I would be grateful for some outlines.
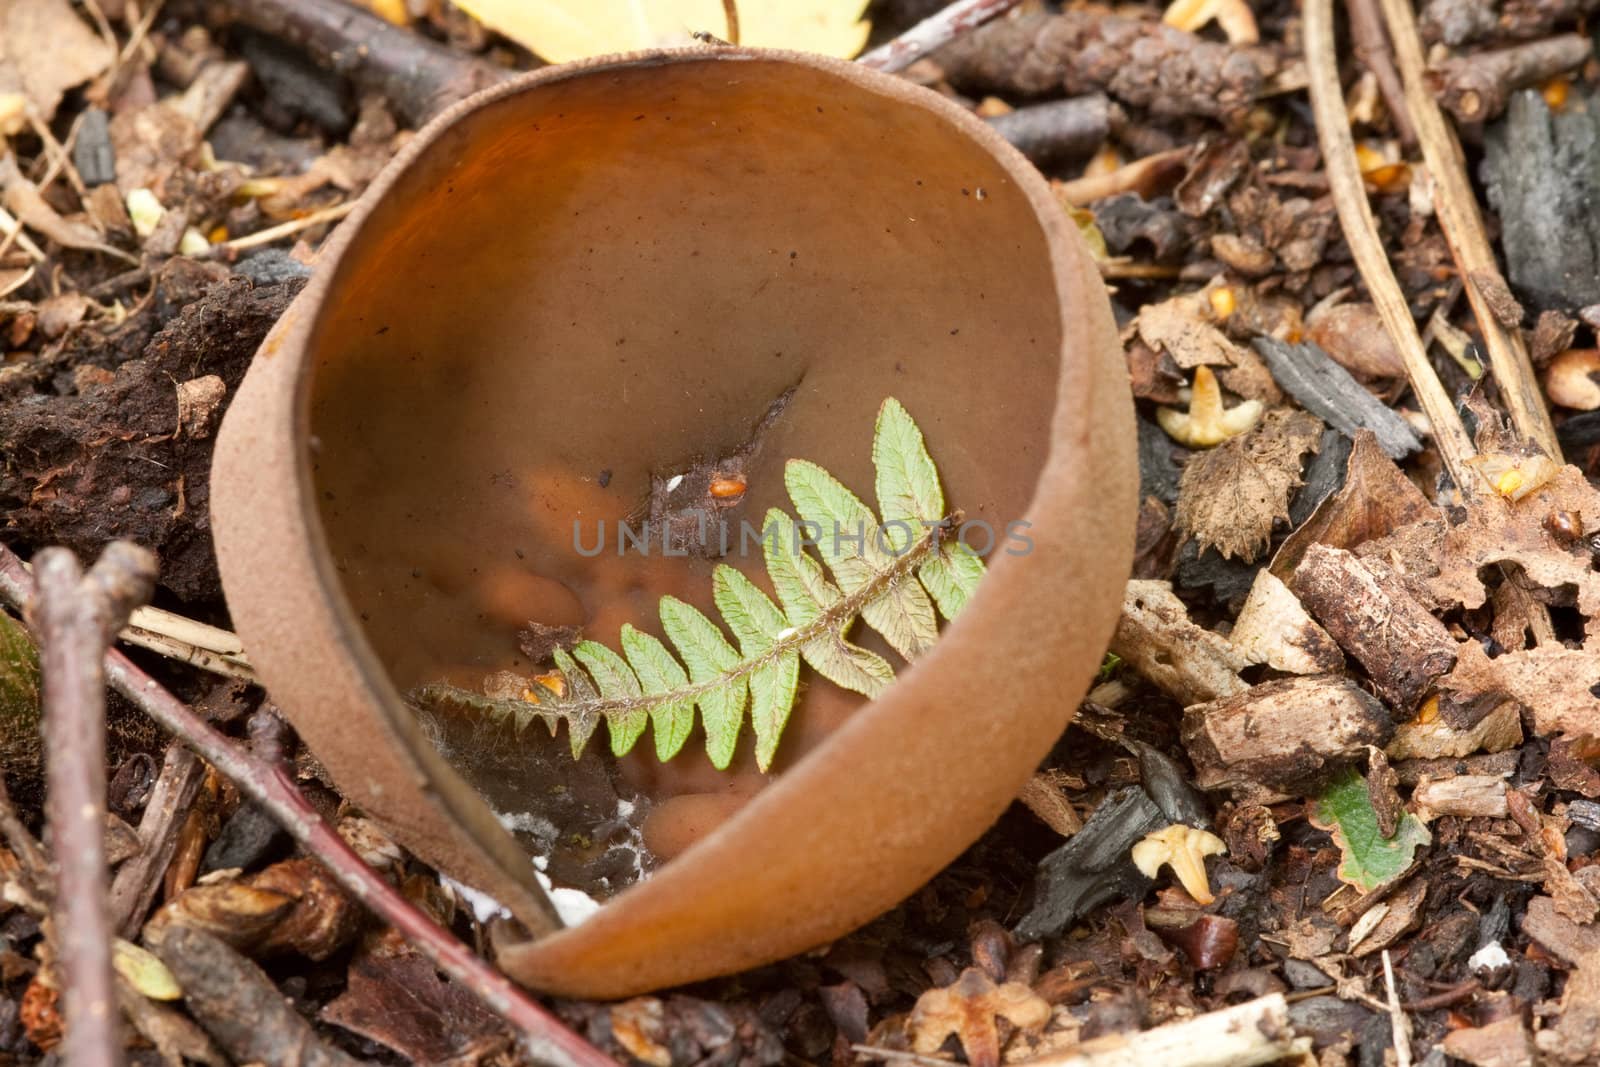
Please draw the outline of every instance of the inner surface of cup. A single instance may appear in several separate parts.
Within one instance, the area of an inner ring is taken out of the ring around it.
[[[656,604],[667,593],[714,613],[709,575],[717,561],[737,566],[770,592],[759,548],[714,559],[623,545],[617,522],[638,519],[656,483],[749,446],[745,492],[724,519],[758,523],[770,506],[794,513],[783,486],[785,460],[817,461],[873,506],[872,424],[885,397],[897,397],[924,429],[950,505],[998,536],[1024,514],[1046,457],[1063,330],[1048,245],[1032,204],[990,152],[937,113],[876,92],[828,70],[756,58],[678,57],[565,76],[465,114],[400,174],[344,253],[311,336],[310,430],[315,501],[343,594],[398,690],[441,679],[470,687],[495,670],[535,671],[517,636],[528,623],[574,627],[615,649],[624,622],[661,636]],[[578,766],[536,724],[521,736],[457,723],[442,727],[450,753],[507,824],[539,838],[552,803],[589,828],[613,826],[617,800],[726,796],[728,811],[760,785],[745,736],[733,776],[710,773],[699,729],[671,765],[655,767],[649,735],[619,768],[603,758],[604,728]],[[861,705],[860,697],[808,676],[779,761],[792,763]],[[578,850],[596,862],[607,842],[585,839]]]

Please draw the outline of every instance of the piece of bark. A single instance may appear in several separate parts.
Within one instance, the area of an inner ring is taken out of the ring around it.
[[[1312,620],[1301,603],[1276,576],[1264,568],[1258,575],[1228,638],[1250,662],[1269,666],[1282,672],[1305,675],[1336,671],[1344,665],[1343,654],[1331,636]]]
[[[1594,107],[1573,107],[1553,114],[1541,94],[1531,89],[1512,94],[1503,120],[1486,128],[1483,174],[1490,202],[1500,218],[1509,279],[1522,299],[1542,309],[1569,310],[1600,302],[1600,216],[1591,206],[1600,200],[1600,115]]]
[[[1484,1026],[1451,1031],[1445,1034],[1441,1047],[1448,1057],[1476,1067],[1533,1067],[1533,1045],[1527,1026],[1519,1014],[1497,1020]]]
[[[1019,792],[1016,799],[1039,819],[1064,838],[1070,838],[1082,829],[1083,822],[1060,788],[1045,771],[1031,776]]]
[[[1111,132],[1113,104],[1102,94],[1096,93],[1074,98],[1031,105],[987,119],[989,125],[1034,163],[1042,167],[1092,155],[1099,149]]]
[[[1128,583],[1122,614],[1111,643],[1111,650],[1130,665],[1134,671],[1186,706],[1244,692],[1248,688],[1238,674],[1249,662],[1227,639],[1189,621],[1186,608],[1167,582],[1143,580]]]
[[[1503,778],[1487,775],[1459,775],[1442,779],[1426,779],[1418,783],[1413,794],[1413,800],[1419,811],[1424,809],[1433,815],[1503,818],[1508,814],[1506,783]]]
[[[1315,543],[1307,549],[1288,586],[1347,653],[1360,662],[1384,699],[1405,713],[1416,707],[1433,683],[1451,669],[1457,659],[1457,644],[1442,622],[1395,585],[1382,583],[1365,562],[1346,551]]]
[[[1442,778],[1461,773],[1501,777],[1506,777],[1515,771],[1519,757],[1519,751],[1509,750],[1500,752],[1462,757],[1444,757],[1433,759],[1414,759],[1396,760],[1393,765],[1399,782],[1403,785],[1415,785],[1426,778]]]
[[[1035,96],[1065,92],[1070,95],[1101,91],[1162,116],[1203,115],[1231,123],[1242,123],[1277,64],[1268,52],[1210,42],[1155,21],[1133,19],[1086,9],[1071,9],[1056,15],[1035,15],[994,22],[954,42],[935,56],[951,83],[966,91]]]
[[[1182,739],[1197,770],[1196,785],[1207,790],[1228,786],[1258,784],[1294,792],[1314,783],[1330,766],[1363,755],[1369,745],[1383,745],[1393,732],[1393,724],[1384,706],[1345,676],[1323,675],[1262,683],[1241,694],[1185,709]]]
[[[1463,122],[1486,122],[1504,112],[1510,95],[1517,90],[1536,86],[1554,76],[1582,65],[1592,53],[1588,37],[1568,33],[1502,49],[1474,53],[1445,60],[1429,71],[1429,78],[1441,104]]]
[[[1397,460],[1422,447],[1415,432],[1394,410],[1377,399],[1346,370],[1314,344],[1293,344],[1264,336],[1256,339],[1253,345],[1265,360],[1278,384],[1305,407],[1333,427],[1352,437],[1361,429],[1372,431],[1384,453]]]
[[[294,1063],[304,1067],[355,1067],[360,1062],[323,1042],[263,972],[216,937],[196,929],[175,925],[166,927],[151,948],[171,970],[183,990],[186,1007],[232,1059],[239,1063]]]

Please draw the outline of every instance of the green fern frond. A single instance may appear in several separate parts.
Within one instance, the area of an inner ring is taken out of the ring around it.
[[[658,759],[669,760],[686,744],[698,708],[712,764],[724,769],[732,760],[748,707],[759,767],[768,769],[797,696],[800,662],[842,687],[874,698],[895,679],[889,662],[846,638],[858,617],[909,661],[927,652],[938,638],[938,616],[951,619],[962,609],[986,570],[979,555],[963,543],[938,536],[959,514],[947,514],[939,477],[920,429],[899,401],[889,398],[879,408],[872,449],[879,516],[825,469],[804,459],[787,462],[784,483],[801,523],[776,507],[765,514],[761,538],[767,571],[778,603],[733,566],[717,565],[713,575],[713,601],[737,648],[709,616],[675,597],[663,597],[659,606],[661,628],[677,655],[658,639],[628,624],[621,629],[621,654],[591,639],[553,655],[557,674],[530,679],[506,672],[486,683],[484,695],[446,685],[423,686],[412,697],[424,705],[450,704],[475,709],[523,728],[536,717],[550,725],[566,720],[573,757],[580,755],[602,718],[607,724],[613,754],[625,755],[652,724]],[[805,551],[798,530],[811,529],[820,560]]]

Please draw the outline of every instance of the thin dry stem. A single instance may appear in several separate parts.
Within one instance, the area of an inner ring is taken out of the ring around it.
[[[1304,48],[1315,122],[1330,188],[1343,232],[1361,276],[1404,363],[1412,388],[1432,427],[1434,440],[1446,467],[1459,489],[1472,493],[1476,478],[1467,461],[1476,453],[1449,396],[1429,362],[1404,295],[1390,268],[1365,191],[1340,85],[1333,27],[1332,0],[1306,0],[1304,12]]]
[[[920,22],[896,38],[860,57],[857,62],[864,66],[890,73],[896,73],[963,34],[1017,6],[1020,0],[958,0],[942,10]]]
[[[1508,328],[1497,320],[1477,281],[1485,271],[1498,277],[1498,267],[1479,212],[1477,199],[1469,180],[1460,143],[1426,83],[1422,46],[1409,0],[1380,0],[1405,88],[1406,98],[1425,161],[1436,185],[1435,211],[1486,344],[1491,370],[1499,386],[1515,429],[1558,461],[1563,456],[1520,330]]]
[[[283,825],[306,851],[324,864],[344,888],[412,942],[438,969],[460,983],[519,1032],[535,1055],[564,1067],[616,1067],[615,1062],[571,1031],[509,980],[421,912],[361,859],[299,792],[287,774],[225,737],[121,654],[113,650],[105,655],[105,672],[111,686],[228,777],[240,791]],[[0,595],[13,604],[25,603],[34,593],[34,581],[14,554],[0,545]]]

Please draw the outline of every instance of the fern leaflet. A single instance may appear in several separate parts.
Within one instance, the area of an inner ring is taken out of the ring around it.
[[[412,698],[423,705],[453,704],[512,721],[519,730],[538,717],[553,730],[565,719],[574,758],[580,755],[602,719],[607,723],[613,754],[625,755],[652,724],[657,757],[669,761],[687,742],[698,707],[712,764],[723,769],[731,762],[748,707],[760,769],[768,769],[797,694],[800,662],[845,689],[873,698],[895,680],[889,662],[846,638],[858,617],[909,661],[930,650],[938,635],[938,617],[955,618],[986,570],[978,554],[959,540],[947,541],[939,535],[959,514],[947,514],[939,477],[920,429],[900,402],[890,397],[879,409],[872,450],[880,518],[852,492],[818,464],[792,459],[785,466],[785,486],[801,522],[775,507],[764,516],[761,540],[767,572],[778,603],[732,565],[718,564],[713,573],[713,600],[737,647],[708,615],[675,597],[663,597],[659,605],[661,629],[678,654],[650,634],[626,624],[620,634],[621,653],[590,639],[553,654],[555,671],[532,679],[506,671],[487,679],[482,694],[442,684],[419,687]],[[804,550],[815,546],[821,561]]]

